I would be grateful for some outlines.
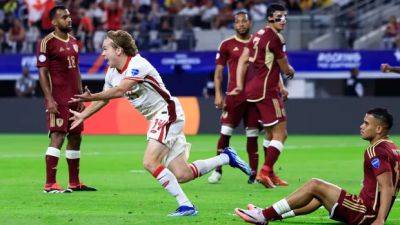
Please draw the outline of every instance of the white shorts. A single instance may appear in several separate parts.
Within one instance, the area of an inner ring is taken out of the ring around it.
[[[167,106],[157,112],[155,116],[150,120],[149,129],[147,133],[147,140],[152,139],[157,141],[165,145],[169,149],[169,153],[165,157],[163,160],[163,164],[166,168],[171,161],[179,156],[184,153],[187,158],[189,157],[190,143],[187,143],[183,130],[185,122],[185,118],[183,110],[179,101],[175,98],[173,98],[175,104],[176,120],[171,123],[170,120],[171,115],[169,115],[168,108]]]

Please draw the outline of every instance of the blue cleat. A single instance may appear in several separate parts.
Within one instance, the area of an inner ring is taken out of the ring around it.
[[[234,149],[230,147],[227,147],[221,152],[229,156],[229,164],[231,167],[238,168],[246,174],[250,176],[251,174],[251,170],[248,164],[243,160],[239,157]]]
[[[193,206],[193,207],[183,205],[183,206],[178,207],[175,212],[170,213],[168,216],[172,217],[189,216],[194,216],[198,214],[198,213],[197,209]]]

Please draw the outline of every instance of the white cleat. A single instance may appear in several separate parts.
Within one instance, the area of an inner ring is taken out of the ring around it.
[[[246,222],[259,225],[265,225],[269,223],[266,221],[264,216],[262,212],[262,209],[253,205],[249,204],[248,207],[249,208],[248,210],[237,208],[235,210],[236,215],[237,215],[240,217]]]
[[[208,177],[208,181],[210,184],[214,184],[218,183],[221,179],[222,178],[222,174],[214,170],[210,176]]]

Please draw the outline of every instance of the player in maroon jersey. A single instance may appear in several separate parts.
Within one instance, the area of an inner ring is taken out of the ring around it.
[[[278,4],[272,4],[267,8],[268,25],[254,34],[251,39],[248,45],[243,51],[238,63],[237,74],[237,87],[228,94],[235,95],[242,92],[245,74],[253,76],[251,80],[246,83],[245,90],[245,94],[248,102],[253,102],[259,111],[266,135],[266,140],[271,140],[266,150],[266,155],[264,164],[256,178],[267,188],[273,188],[277,186],[288,186],[287,182],[279,178],[274,172],[273,167],[283,149],[283,144],[287,137],[287,128],[286,113],[283,105],[282,88],[282,80],[280,73],[284,73],[288,78],[292,78],[295,72],[287,60],[285,46],[285,42],[280,32],[285,28],[287,11],[284,7]]]
[[[224,99],[222,91],[223,70],[226,65],[228,66],[228,85],[227,92],[232,91],[236,86],[236,71],[238,59],[242,53],[243,49],[247,44],[251,37],[250,33],[251,25],[251,21],[246,11],[239,11],[235,16],[235,21],[234,25],[236,34],[233,36],[221,42],[216,58],[216,65],[214,77],[215,89],[215,107],[222,110],[221,120],[221,134],[217,144],[217,154],[225,148],[229,146],[229,141],[235,127],[237,127],[242,119],[246,128],[247,144],[247,150],[249,158],[250,166],[252,170],[252,174],[249,178],[248,183],[254,183],[257,171],[258,163],[258,146],[257,141],[259,130],[259,118],[258,113],[254,105],[248,103],[243,93],[236,96],[228,96]],[[222,173],[222,168],[218,166],[208,179],[209,183],[216,183],[221,179]]]
[[[49,130],[50,143],[47,149],[45,158],[46,164],[46,182],[44,189],[44,193],[55,193],[77,191],[95,191],[95,188],[89,187],[80,182],[79,177],[79,167],[80,155],[81,133],[83,130],[83,124],[73,129],[69,129],[71,124],[69,121],[70,114],[69,109],[81,111],[84,108],[82,103],[68,104],[69,99],[77,94],[82,93],[81,77],[78,65],[78,53],[79,49],[77,40],[68,33],[72,30],[71,23],[71,17],[69,11],[63,6],[55,6],[50,12],[50,17],[55,31],[47,35],[41,42],[38,51],[37,62],[37,66],[39,70],[39,80],[45,97],[47,125]],[[66,136],[68,141],[66,149],[66,156],[69,169],[69,187],[64,191],[56,181],[56,176],[58,160],[60,156],[60,150]]]
[[[352,225],[366,224],[379,225],[384,224],[394,203],[400,187],[399,176],[399,169],[400,161],[398,148],[388,137],[389,132],[393,124],[393,117],[386,109],[380,108],[375,108],[368,111],[360,128],[360,133],[362,138],[370,143],[364,154],[364,175],[363,186],[360,192],[359,196],[353,195],[335,185],[319,179],[312,179],[307,183],[289,196],[281,200],[269,207],[264,209],[249,204],[247,209],[235,209],[236,214],[247,222],[258,224],[267,224],[268,221],[279,220],[295,216],[308,214],[323,206],[329,211],[331,219],[343,222]]]

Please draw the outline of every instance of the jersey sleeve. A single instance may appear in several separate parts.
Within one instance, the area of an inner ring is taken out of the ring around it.
[[[227,49],[226,44],[224,41],[220,46],[216,55],[216,65],[220,65],[225,66],[229,57]]]
[[[37,51],[37,66],[38,68],[43,67],[48,67],[49,54],[48,53],[48,40],[49,39],[45,38],[42,40],[41,41]]]
[[[284,49],[285,47],[280,38],[276,35],[275,35],[273,39],[271,41],[269,45],[269,48],[271,52],[273,52],[276,59],[280,59],[286,56],[285,49]]]
[[[146,59],[142,58],[137,58],[139,59],[134,62],[131,62],[127,69],[127,70],[124,75],[124,78],[138,81],[143,81],[144,78],[151,72],[152,68],[152,66]]]
[[[374,175],[377,176],[385,172],[391,172],[391,167],[389,161],[389,156],[385,155],[387,154],[379,153],[381,154],[374,154],[370,155],[373,157],[368,157],[369,162],[373,171]],[[381,147],[377,146],[376,145],[374,152],[385,152],[377,150]]]

